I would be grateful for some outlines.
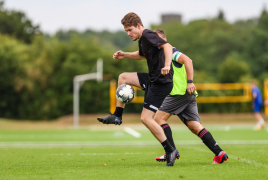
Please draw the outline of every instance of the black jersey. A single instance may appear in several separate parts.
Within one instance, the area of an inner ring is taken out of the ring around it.
[[[148,65],[150,81],[156,83],[164,83],[173,82],[173,69],[171,64],[169,74],[165,75],[161,75],[161,70],[165,65],[165,57],[163,49],[159,48],[160,45],[167,43],[167,42],[158,36],[158,34],[149,30],[145,29],[143,32],[141,37],[139,41],[139,55],[144,56],[147,60],[147,65]]]

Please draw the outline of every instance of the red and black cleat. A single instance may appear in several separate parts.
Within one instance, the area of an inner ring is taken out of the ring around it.
[[[213,163],[211,164],[219,164],[225,162],[223,161],[227,161],[228,157],[227,153],[224,151],[223,151],[218,155],[220,156],[215,156],[213,159]]]
[[[165,154],[156,158],[156,161],[161,162],[166,162],[167,161],[166,156],[166,152]],[[180,158],[180,154],[178,152],[176,159],[179,159]]]

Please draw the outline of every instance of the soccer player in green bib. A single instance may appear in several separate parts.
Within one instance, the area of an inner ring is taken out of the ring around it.
[[[171,92],[164,100],[162,104],[154,116],[154,120],[162,127],[169,142],[172,146],[176,148],[172,136],[172,132],[167,122],[168,118],[172,115],[177,115],[186,126],[203,141],[203,143],[216,155],[213,159],[213,164],[218,164],[223,162],[227,160],[228,156],[225,151],[222,150],[216,142],[210,132],[204,128],[201,124],[200,118],[198,113],[198,109],[196,101],[196,97],[198,96],[193,83],[193,71],[192,60],[177,49],[173,48],[173,54],[172,65],[174,70],[173,79],[173,88]],[[153,31],[155,32],[166,41],[167,41],[164,31],[158,29]],[[166,161],[166,154],[156,158],[157,161]]]

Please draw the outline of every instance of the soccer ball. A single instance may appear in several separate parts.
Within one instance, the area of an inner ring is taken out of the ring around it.
[[[116,96],[117,100],[123,103],[129,103],[133,100],[135,96],[135,92],[133,88],[131,88],[133,87],[127,84],[122,84],[124,85],[119,86],[116,91]]]

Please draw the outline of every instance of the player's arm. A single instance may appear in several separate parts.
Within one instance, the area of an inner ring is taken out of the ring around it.
[[[193,68],[193,64],[191,59],[187,56],[183,54],[181,54],[178,59],[177,61],[182,64],[184,64],[187,76],[187,81],[189,80],[193,80],[193,75],[194,73]],[[189,93],[190,94],[194,94],[196,89],[195,85],[193,84],[195,83],[187,83],[187,90]]]
[[[145,57],[140,55],[139,52],[140,51],[130,52],[124,52],[120,50],[118,51],[115,53],[114,52],[113,58],[116,59],[122,59],[126,58],[136,60],[141,60],[145,59]]]
[[[257,97],[257,93],[255,92],[253,92],[253,99],[256,99]]]
[[[257,93],[255,92],[252,93],[253,99],[252,104],[252,108],[254,108],[255,104],[255,100],[257,97]]]
[[[165,56],[165,67],[161,69],[161,74],[165,75],[169,73],[172,59],[172,51],[173,47],[168,43],[166,43],[159,46],[159,47],[163,49]]]

